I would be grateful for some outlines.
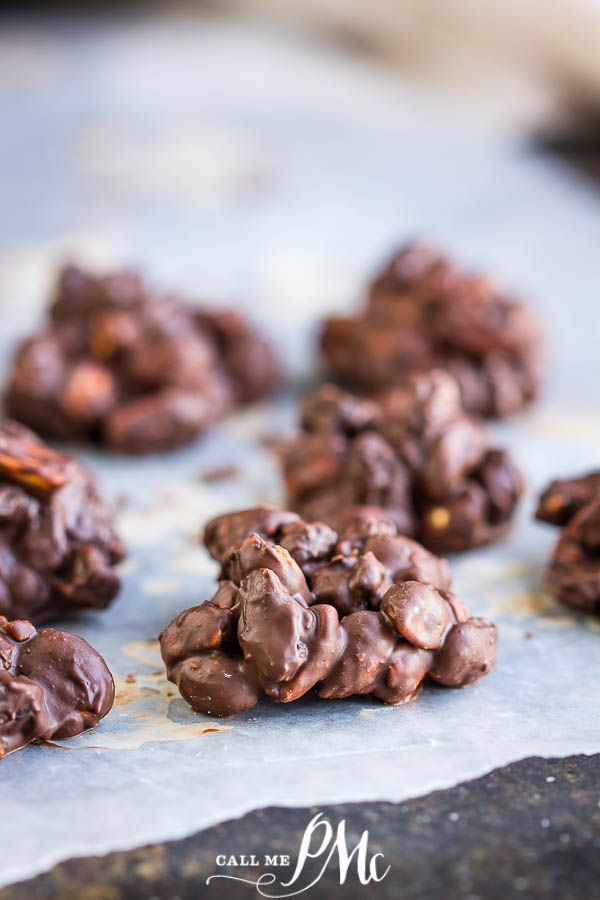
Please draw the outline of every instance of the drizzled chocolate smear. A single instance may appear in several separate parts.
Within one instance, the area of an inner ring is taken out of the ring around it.
[[[378,401],[357,397],[329,384],[305,398],[301,406],[299,435],[281,448],[281,458],[291,506],[307,520],[321,520],[339,529],[344,517],[361,516],[364,508],[394,524],[400,533],[414,535],[434,552],[457,552],[499,539],[508,529],[522,491],[522,478],[509,453],[493,446],[483,421],[464,413],[456,380],[444,370],[432,370],[426,374],[409,376],[406,386],[384,394]]]
[[[120,452],[138,454],[171,449],[192,440],[235,406],[257,401],[272,389],[277,378],[277,366],[268,343],[251,329],[243,317],[233,310],[215,310],[189,305],[174,295],[160,295],[150,290],[137,272],[127,270],[99,277],[70,264],[60,272],[46,327],[23,343],[17,354],[5,398],[8,413],[42,433],[68,440],[102,442]]]
[[[409,243],[394,253],[369,286],[364,309],[354,317],[332,317],[324,323],[321,341],[323,355],[330,372],[344,383],[367,392],[377,392],[402,383],[409,374],[442,367],[454,375],[460,388],[462,403],[467,411],[489,417],[500,417],[512,414],[534,399],[538,391],[540,368],[540,328],[531,311],[521,301],[500,292],[488,278],[466,273],[428,246]]]
[[[103,659],[85,640],[75,635],[51,628],[38,632],[30,622],[17,620],[10,622],[0,615],[0,758],[25,746],[35,739],[66,739],[95,727],[111,708],[114,701],[114,686],[112,677]]]
[[[562,528],[562,532],[553,552],[546,570],[546,581],[549,591],[562,602],[585,612],[600,612],[600,471],[575,478],[553,481],[540,497],[536,518]]]
[[[394,523],[378,515],[352,513],[339,532],[321,522],[308,523],[294,513],[260,507],[218,517],[205,526],[205,546],[221,566],[219,586],[212,600],[182,612],[159,636],[169,679],[177,684],[184,699],[198,712],[227,717],[253,707],[263,693],[275,701],[290,702],[311,691],[324,698],[338,698],[367,693],[393,705],[416,698],[427,675],[444,686],[468,686],[495,667],[497,630],[494,624],[470,616],[466,607],[451,591],[451,573],[447,561],[434,556],[418,543],[397,533]]]
[[[74,458],[50,448],[31,431],[18,423],[8,420],[0,428],[0,615],[37,622],[89,608],[98,609],[106,607],[119,591],[119,580],[112,567],[124,557],[124,550],[113,529],[112,514],[101,501],[90,473]]]

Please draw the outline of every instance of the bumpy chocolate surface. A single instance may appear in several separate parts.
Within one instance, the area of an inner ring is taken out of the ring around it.
[[[89,608],[99,609],[108,605],[118,592],[119,580],[111,566],[124,557],[123,548],[113,530],[111,513],[99,497],[91,475],[76,459],[52,449],[24,426],[9,420],[0,427],[0,615],[37,622]]]
[[[213,599],[183,612],[160,634],[161,649],[169,677],[193,709],[216,716],[230,716],[254,706],[262,693],[281,703],[292,701],[312,690],[322,698],[339,698],[368,693],[392,705],[415,699],[426,676],[445,686],[468,686],[495,667],[497,637],[496,625],[470,616],[464,604],[451,591],[451,574],[447,561],[434,556],[416,542],[397,533],[393,523],[377,516],[352,516],[339,533],[322,522],[308,523],[293,513],[259,507],[219,517],[206,525],[205,545],[221,566],[219,586]]]
[[[63,739],[72,737],[96,726],[112,707],[114,700],[114,686],[112,677],[103,659],[83,638],[51,628],[38,632],[29,621],[8,621],[0,615],[0,758],[25,746],[35,739]]]
[[[340,520],[367,506],[393,522],[401,533],[416,537],[432,550],[443,553],[461,551],[501,538],[509,526],[522,489],[521,475],[507,451],[494,447],[483,422],[464,413],[456,380],[444,370],[433,370],[426,374],[410,376],[405,387],[390,391],[377,402],[348,394],[329,384],[304,399],[300,412],[300,433],[282,449],[282,463],[291,506],[308,520],[322,520],[339,529]]]
[[[195,438],[234,406],[261,399],[274,385],[278,371],[270,348],[236,312],[189,306],[176,296],[154,294],[136,272],[124,271],[100,277],[68,265],[60,273],[46,328],[23,343],[17,354],[5,398],[8,413],[44,434],[68,440],[100,441],[120,452],[138,454],[174,448]]]
[[[555,481],[551,483],[541,496],[536,514],[538,519],[563,528],[561,535],[555,547],[546,571],[546,584],[551,593],[564,603],[587,612],[600,613],[600,470],[581,477]]]
[[[540,329],[530,310],[522,302],[499,292],[489,279],[464,272],[431,248],[417,244],[408,244],[395,253],[370,285],[364,311],[353,317],[334,317],[326,321],[322,334],[322,352],[330,372],[346,384],[372,393],[403,383],[408,374],[441,366],[454,375],[460,387],[463,405],[467,411],[489,417],[500,417],[512,414],[534,399],[538,390],[540,367]]]

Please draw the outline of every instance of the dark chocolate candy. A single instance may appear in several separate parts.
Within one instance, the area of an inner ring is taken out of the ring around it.
[[[300,434],[281,448],[282,464],[291,504],[306,520],[321,520],[336,528],[342,515],[360,514],[365,506],[386,516],[402,534],[414,535],[435,552],[461,551],[496,540],[506,532],[522,492],[522,477],[508,453],[491,445],[491,438],[482,421],[465,414],[454,377],[439,369],[426,374],[409,376],[406,386],[387,393],[377,402],[356,397],[328,384],[303,400],[300,411]]]
[[[546,583],[549,590],[559,601],[586,612],[600,612],[600,472],[593,472],[581,477],[553,481],[541,495],[536,516],[540,520],[563,528],[546,570]]]
[[[179,298],[153,293],[137,273],[125,271],[103,276],[95,276],[71,265],[61,271],[45,329],[25,341],[17,353],[5,398],[9,414],[45,434],[71,440],[100,441],[120,452],[138,454],[169,449],[191,441],[234,406],[256,401],[271,390],[277,378],[277,367],[270,347],[234,310],[214,310],[188,305]]]
[[[456,686],[470,684],[495,666],[497,634],[494,624],[470,617],[464,604],[450,592],[451,576],[447,560],[437,558],[411,539],[396,533],[393,523],[381,516],[352,512],[339,533],[323,523],[307,523],[293,513],[258,507],[218,517],[205,527],[206,547],[222,566],[219,587],[213,599],[180,614],[159,636],[168,676],[195,710],[217,716],[229,716],[253,707],[262,693],[277,701],[290,702],[312,690],[325,699],[368,693],[391,705],[415,699],[427,674],[443,685]]]
[[[75,635],[51,628],[38,632],[29,621],[8,621],[0,615],[0,758],[25,746],[35,739],[66,739],[95,727],[111,708],[114,701],[114,686],[112,677],[103,659],[85,640]]]
[[[76,459],[51,448],[25,427],[8,419],[0,428],[0,615],[37,622],[88,608],[100,609],[107,606],[119,591],[119,580],[112,566],[124,557],[123,547],[114,532],[111,512],[101,501],[91,475]]]
[[[331,373],[345,383],[360,389],[375,392],[403,383],[407,375],[441,366],[451,372],[460,386],[462,403],[467,411],[485,416],[500,417],[514,413],[536,397],[540,378],[540,328],[532,313],[525,304],[500,292],[488,279],[463,272],[428,246],[408,244],[393,254],[369,287],[365,309],[354,317],[332,317],[325,322],[321,342],[323,355]]]
[[[567,526],[580,509],[596,497],[600,497],[600,471],[569,479],[554,480],[541,494],[536,512],[536,519],[562,527]]]

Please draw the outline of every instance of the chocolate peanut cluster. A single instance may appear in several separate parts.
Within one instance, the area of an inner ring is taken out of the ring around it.
[[[540,370],[540,328],[530,310],[520,301],[501,292],[487,278],[466,273],[427,245],[408,244],[395,253],[370,285],[364,310],[354,317],[332,317],[325,322],[321,342],[323,356],[331,374],[350,386],[369,392],[375,392],[403,383],[408,374],[441,367],[452,373],[459,384],[463,406],[467,411],[487,417],[502,417],[514,413],[534,399],[538,391]]]
[[[188,306],[178,297],[153,293],[135,271],[123,271],[99,277],[71,265],[61,271],[49,313],[49,321],[42,331],[24,342],[17,354],[5,399],[9,414],[44,434],[67,440],[97,440],[122,453],[137,454],[166,450],[189,442],[236,406],[256,401],[272,389],[278,373],[271,348],[235,311]]]
[[[522,479],[509,453],[494,446],[483,422],[464,413],[456,380],[444,370],[433,370],[428,373],[410,376],[405,387],[393,390],[375,400],[354,396],[328,384],[307,397],[300,406],[300,433],[282,448],[282,464],[291,507],[306,519],[324,521],[337,529],[341,515],[351,515],[353,509],[366,507],[393,521],[402,534],[414,536],[435,552],[459,552],[500,538],[509,526],[522,490]]]
[[[546,573],[547,587],[555,597],[564,603],[586,612],[600,612],[600,471],[576,478],[553,481],[541,496],[536,514],[537,519],[562,528],[562,532],[551,557]]]
[[[10,621],[0,615],[0,758],[27,745],[36,739],[67,739],[95,727],[110,710],[114,701],[114,686],[112,677],[103,659],[83,638],[51,628],[38,632],[29,621]]]
[[[194,710],[217,716],[230,716],[253,707],[262,693],[279,702],[290,702],[313,690],[321,698],[340,698],[367,693],[389,704],[403,704],[417,697],[426,676],[443,685],[455,687],[471,684],[495,667],[497,627],[481,618],[471,618],[463,602],[451,592],[451,575],[447,560],[437,558],[413,540],[398,534],[392,522],[364,514],[351,516],[339,533],[322,522],[309,523],[290,512],[259,507],[219,517],[206,525],[205,545],[221,566],[219,586],[212,600],[180,613],[159,636],[168,675]]]
[[[100,609],[108,605],[119,591],[119,580],[112,566],[124,557],[123,548],[115,534],[109,509],[102,503],[90,474],[76,459],[49,447],[27,428],[9,419],[0,428],[0,615],[37,622],[88,608]]]

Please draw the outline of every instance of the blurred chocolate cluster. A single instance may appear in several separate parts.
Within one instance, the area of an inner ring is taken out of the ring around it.
[[[432,370],[426,374],[410,376],[405,386],[388,392],[377,401],[348,394],[333,385],[326,385],[304,399],[300,409],[300,432],[280,450],[290,506],[309,521],[322,520],[337,529],[342,511],[367,507],[383,510],[402,534],[416,537],[435,552],[458,552],[501,538],[509,526],[522,491],[522,478],[509,453],[494,446],[483,421],[465,414],[456,380],[444,370]]]
[[[205,546],[221,565],[220,584],[213,598],[180,614],[159,636],[168,675],[194,710],[218,716],[230,716],[255,706],[262,692],[275,701],[290,702],[313,690],[321,698],[339,698],[368,693],[389,704],[405,703],[416,697],[426,676],[445,686],[469,685],[494,668],[498,630],[486,620],[470,617],[464,603],[450,592],[451,576],[447,560],[438,559],[414,541],[397,534],[393,522],[367,513],[346,516],[344,529],[337,532],[322,522],[308,523],[292,512],[258,508],[222,516],[206,525]]]
[[[101,501],[90,473],[75,459],[49,447],[23,425],[7,420],[0,429],[0,615],[37,622],[89,608],[99,609],[107,606],[119,591],[119,580],[112,566],[124,557],[123,547],[114,532],[111,512]]]
[[[459,386],[463,405],[467,411],[487,417],[502,417],[516,412],[536,397],[540,376],[540,328],[529,308],[518,300],[502,293],[485,277],[466,273],[428,246],[411,243],[395,253],[370,285],[364,310],[356,316],[330,318],[325,322],[321,342],[324,359],[331,374],[348,386],[372,393],[403,383],[407,375],[440,366],[453,374]]]
[[[562,528],[562,532],[554,550],[547,568],[546,579],[548,590],[563,603],[587,612],[600,612],[600,471],[579,477],[553,481],[541,495],[536,515],[537,519]]]
[[[38,632],[29,621],[8,621],[0,615],[0,758],[25,746],[35,739],[63,739],[72,737],[92,728],[110,711],[114,701],[114,686],[112,677],[103,659],[85,640],[77,636],[51,628]]]
[[[8,413],[46,435],[64,439],[99,441],[120,452],[138,454],[171,449],[192,440],[235,406],[254,402],[269,392],[278,378],[273,352],[266,341],[252,330],[242,316],[230,309],[215,310],[187,305],[178,296],[153,293],[136,271],[123,271],[99,277],[69,264],[59,275],[47,325],[37,334],[26,340],[18,351],[5,398]]]

